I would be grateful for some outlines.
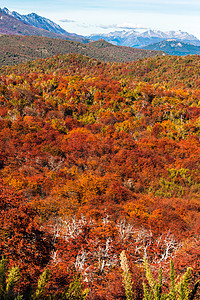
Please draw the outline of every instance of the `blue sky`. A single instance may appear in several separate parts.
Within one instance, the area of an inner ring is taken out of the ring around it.
[[[33,12],[50,19],[57,23],[67,31],[85,35],[93,33],[106,32],[131,28],[155,29],[164,31],[175,30],[181,30],[193,34],[199,38],[200,38],[200,0],[167,0],[112,0],[49,0],[51,1],[43,0],[26,1],[22,0],[1,0],[1,7],[7,7],[10,11],[14,10],[20,13],[25,14]]]

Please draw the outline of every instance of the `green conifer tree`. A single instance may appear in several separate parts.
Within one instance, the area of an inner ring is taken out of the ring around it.
[[[45,290],[46,285],[50,277],[50,270],[48,269],[46,269],[41,275],[38,281],[38,284],[35,292],[32,297],[33,300],[36,300],[43,299],[43,294]]]
[[[194,300],[196,295],[199,282],[195,284],[193,289],[191,290],[189,286],[191,280],[192,268],[188,268],[187,270],[181,278],[178,277],[176,278],[175,270],[173,261],[171,259],[170,266],[170,289],[168,293],[164,294],[162,291],[162,270],[160,267],[158,282],[154,280],[151,272],[150,267],[145,257],[144,260],[145,274],[149,285],[149,289],[145,283],[143,283],[143,287],[144,295],[143,300]]]
[[[130,275],[127,259],[125,252],[126,251],[122,251],[120,255],[121,267],[123,271],[123,275],[122,273],[123,278],[123,282],[125,290],[126,298],[128,300],[134,300],[134,295],[132,287],[131,273]]]
[[[0,262],[0,299],[3,299],[5,295],[6,285],[6,260],[4,257]]]
[[[73,281],[74,282],[71,282],[67,290],[64,294],[62,299],[71,300],[85,300],[89,292],[89,289],[86,289],[82,290],[82,286],[80,278],[76,276]]]
[[[22,296],[18,295],[17,297],[15,296],[16,294],[14,290],[14,288],[18,282],[20,277],[20,272],[19,267],[15,266],[8,270],[8,275],[6,278],[6,263],[7,261],[4,257],[0,262],[0,299],[3,300],[7,300],[16,299],[14,300],[22,299]]]
[[[148,282],[150,289],[148,290],[147,286],[144,282],[143,284],[144,298],[142,299],[147,300],[163,300],[167,298],[162,294],[162,270],[160,267],[159,272],[158,283],[155,279],[154,281],[150,268],[146,258],[144,258],[143,263],[144,263],[146,278]]]
[[[7,299],[11,299],[11,295],[13,294],[13,290],[18,281],[20,277],[20,271],[18,266],[15,267],[11,267],[13,268],[9,270],[9,272],[8,277],[6,281],[7,282],[6,287],[6,297]]]

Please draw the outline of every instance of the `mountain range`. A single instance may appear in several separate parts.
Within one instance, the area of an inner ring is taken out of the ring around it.
[[[164,32],[157,30],[148,30],[143,32],[139,32],[134,30],[129,30],[117,31],[106,34],[93,34],[85,37],[77,34],[68,32],[52,21],[46,18],[40,16],[34,13],[31,13],[26,15],[22,15],[14,11],[10,11],[6,8],[0,9],[0,35],[14,35],[39,36],[53,38],[76,41],[81,43],[86,44],[92,41],[104,40],[116,46],[123,46],[141,49],[163,51],[171,55],[176,55],[199,54],[200,40],[193,35],[186,32],[178,31],[172,31]],[[115,53],[120,52],[120,58],[128,53],[124,48],[124,55],[122,55],[122,49],[115,48]],[[132,57],[132,52],[129,57],[125,58],[125,61],[129,61]],[[112,55],[114,60],[113,53],[114,49],[112,47]],[[116,57],[117,61],[118,61],[119,57]],[[143,57],[144,51],[142,55]],[[106,58],[107,60],[107,53]]]
[[[167,39],[173,39],[198,46],[200,46],[200,40],[199,40],[194,36],[186,32],[178,31],[174,31],[164,32],[157,30],[150,30],[143,32],[138,32],[134,30],[128,31],[125,30],[121,31],[117,31],[106,34],[93,34],[86,37],[93,40],[103,39],[107,41],[116,45],[132,47],[138,48],[142,48],[146,46],[151,44],[160,42]]]

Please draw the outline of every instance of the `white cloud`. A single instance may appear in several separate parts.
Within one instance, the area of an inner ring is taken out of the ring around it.
[[[58,21],[61,21],[59,22],[68,23],[75,23],[76,21],[68,19],[62,19]]]
[[[148,28],[143,25],[139,24],[135,24],[124,22],[126,23],[117,24],[116,26],[117,28],[132,29],[146,29]]]
[[[94,26],[100,28],[105,29],[147,29],[147,27],[143,25],[139,24],[136,24],[124,22],[124,23],[117,24],[99,25]]]

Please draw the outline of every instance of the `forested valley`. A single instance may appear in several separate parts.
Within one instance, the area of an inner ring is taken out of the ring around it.
[[[121,300],[129,299],[142,300],[199,300],[200,259],[200,56],[158,56],[127,63],[107,63],[78,54],[56,56],[0,69],[0,218],[0,299],[54,299]]]

